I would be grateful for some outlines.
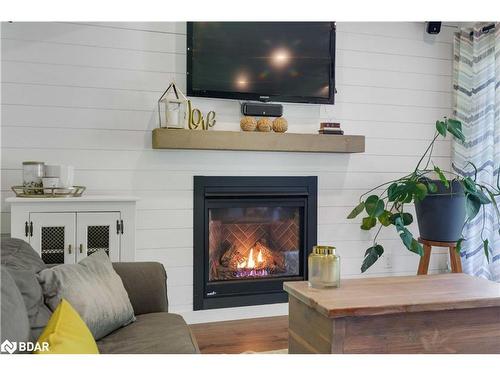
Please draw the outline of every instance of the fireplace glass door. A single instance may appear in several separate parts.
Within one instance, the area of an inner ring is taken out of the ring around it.
[[[217,207],[208,207],[208,282],[214,282],[236,280],[286,278],[300,276],[302,271],[301,257],[304,245],[302,235],[304,207],[289,201],[281,203],[266,204],[255,202],[245,204],[239,201],[237,205],[229,203],[224,204],[218,203]]]

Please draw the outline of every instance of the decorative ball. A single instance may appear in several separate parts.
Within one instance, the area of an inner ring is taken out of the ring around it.
[[[278,117],[280,118],[276,118],[273,122],[273,126],[272,126],[274,131],[279,133],[283,133],[287,131],[288,127],[288,123],[286,119],[282,117]]]
[[[246,116],[247,117],[243,117],[240,121],[240,126],[243,131],[253,131],[255,130],[257,126],[257,122],[255,118],[254,117]]]
[[[260,118],[257,122],[257,130],[261,132],[270,132],[272,129],[272,121],[268,118]]]

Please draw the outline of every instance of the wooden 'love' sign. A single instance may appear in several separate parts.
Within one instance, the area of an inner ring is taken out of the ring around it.
[[[207,113],[206,118],[204,118],[202,113],[199,109],[195,108],[193,110],[192,106],[191,101],[188,101],[188,125],[191,130],[198,129],[201,125],[201,129],[206,130],[209,128],[214,127],[216,123],[216,118],[215,120],[216,115],[215,111],[211,111]]]

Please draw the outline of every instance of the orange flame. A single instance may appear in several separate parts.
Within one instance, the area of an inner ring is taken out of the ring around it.
[[[253,248],[251,248],[250,251],[247,261],[243,260],[243,261],[238,263],[237,266],[238,269],[245,268],[254,269],[256,264],[255,263],[253,253]],[[259,253],[257,255],[257,260],[258,264],[263,262],[263,257],[261,252],[259,249]]]
[[[247,262],[246,268],[255,268],[255,263],[253,257],[253,248],[251,248],[250,251],[249,256]]]

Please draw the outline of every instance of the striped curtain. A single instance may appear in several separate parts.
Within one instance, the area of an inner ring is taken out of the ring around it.
[[[479,171],[477,178],[479,182],[495,186],[500,165],[500,23],[486,32],[482,30],[490,24],[476,24],[473,28],[462,29],[455,34],[454,45],[453,89],[455,117],[462,122],[466,143],[462,145],[454,141],[452,155],[452,167],[457,174],[473,176],[470,167],[465,167],[468,161],[474,162]],[[464,272],[477,276],[500,282],[500,245],[499,224],[492,205],[487,205],[484,216],[481,211],[464,229],[464,241],[461,255]],[[482,238],[488,238],[490,246],[490,261],[488,262],[484,254]]]

